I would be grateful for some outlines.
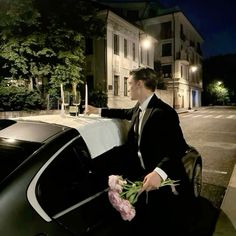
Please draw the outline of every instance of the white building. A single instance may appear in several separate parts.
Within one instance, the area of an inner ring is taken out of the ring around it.
[[[160,97],[175,108],[191,108],[201,106],[202,78],[202,58],[200,46],[204,42],[201,36],[191,23],[185,16],[182,11],[177,8],[171,9],[166,9],[159,2],[145,1],[133,2],[126,1],[128,2],[117,3],[104,2],[102,3],[115,9],[123,17],[127,19],[131,22],[136,22],[143,30],[145,32],[151,35],[156,39],[154,60],[155,62],[160,61],[161,63],[163,75],[167,86],[167,90],[165,94],[165,98]],[[164,91],[160,91],[162,95]]]
[[[106,28],[106,32],[105,39],[93,40],[92,51],[90,55],[87,55],[87,79],[89,87],[102,88],[108,92],[108,107],[130,107],[134,104],[128,96],[128,86],[127,81],[130,70],[143,66],[154,68],[154,49],[156,41],[153,37],[143,32],[142,30],[111,11],[106,10],[100,12],[99,17],[105,20]],[[146,38],[150,44],[148,48],[145,47]]]
[[[200,46],[203,41],[203,39],[184,15],[181,11],[175,11],[163,15],[143,20],[144,30],[159,39],[155,52],[155,60],[160,60],[161,62],[163,74],[168,85],[167,89],[172,91],[174,96],[173,101],[175,108],[189,108],[201,106],[202,76],[202,59]]]

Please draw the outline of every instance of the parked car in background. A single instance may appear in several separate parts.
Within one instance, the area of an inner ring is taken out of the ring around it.
[[[57,115],[45,115],[22,118],[0,120],[0,235],[9,236],[40,236],[53,235],[57,236],[78,235],[100,236],[121,235],[125,226],[124,222],[108,200],[107,191],[107,177],[92,167],[93,161],[105,158],[114,158],[112,150],[124,143],[128,128],[127,122],[116,119],[99,118],[94,116],[64,117]],[[201,157],[195,148],[190,147],[183,160],[196,197],[200,195],[201,185],[201,172],[202,166]],[[108,167],[112,162],[109,162]]]

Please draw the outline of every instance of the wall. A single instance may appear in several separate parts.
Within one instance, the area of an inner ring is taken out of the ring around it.
[[[10,111],[0,112],[0,119],[14,118],[19,117],[31,116],[38,115],[55,114],[60,114],[60,110],[40,110],[38,111]]]
[[[128,97],[112,96],[108,98],[108,107],[113,108],[130,108],[134,106],[137,102],[138,101],[132,101],[131,102],[130,97]],[[168,90],[156,90],[156,95],[165,102],[171,106],[173,105],[173,95],[172,91]]]

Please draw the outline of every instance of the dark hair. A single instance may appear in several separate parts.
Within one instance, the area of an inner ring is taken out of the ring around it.
[[[144,82],[145,87],[149,89],[153,92],[155,91],[158,81],[158,76],[156,72],[152,69],[147,67],[142,67],[135,69],[131,71],[130,70],[130,75],[134,77],[132,78],[135,80],[143,80]]]

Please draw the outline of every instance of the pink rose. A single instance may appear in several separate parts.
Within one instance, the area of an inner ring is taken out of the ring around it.
[[[121,181],[122,181],[122,180],[121,176],[114,175],[110,175],[109,177],[108,184],[110,189],[116,191],[118,191],[120,193],[122,192],[123,186],[122,188],[123,185]]]
[[[113,190],[109,190],[108,193],[109,200],[114,208],[118,211],[119,211],[123,220],[127,220],[131,221],[134,217],[136,213],[134,208],[130,203],[129,201],[121,198],[119,193],[118,192]]]
[[[108,183],[109,187],[108,196],[110,202],[115,209],[120,212],[122,219],[130,221],[135,217],[136,213],[135,209],[133,205],[137,200],[140,193],[140,189],[142,188],[142,183],[141,181],[137,181],[133,182],[128,180],[127,181],[122,178],[122,176],[114,175],[110,175],[109,178]],[[173,194],[177,195],[178,193],[176,190],[175,186],[178,185],[179,180],[172,180],[168,177],[166,180],[162,182],[160,187],[170,185],[172,190]]]
[[[121,212],[121,216],[123,220],[126,220],[131,221],[135,216],[136,212],[134,208],[132,208],[127,212]]]
[[[122,200],[120,197],[120,194],[117,192],[113,190],[109,190],[108,193],[109,200],[113,206],[114,208],[118,209],[120,204],[121,204]]]
[[[123,220],[127,220],[130,221],[134,218],[136,213],[135,209],[130,203],[128,200],[125,200],[123,199],[120,212],[121,214],[121,218],[122,216]]]

